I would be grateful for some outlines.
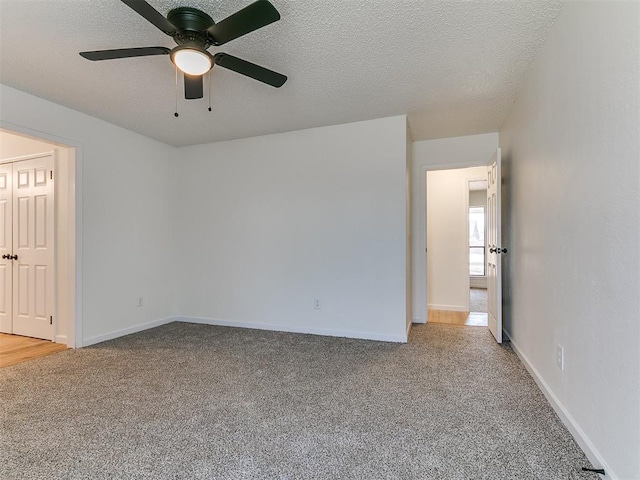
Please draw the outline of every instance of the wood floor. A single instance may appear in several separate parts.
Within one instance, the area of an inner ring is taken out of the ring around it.
[[[67,349],[66,345],[43,340],[15,335],[0,333],[0,367],[5,367],[48,355]]]
[[[446,311],[442,310],[436,310],[428,309],[428,323],[441,323],[454,325],[471,326],[488,326],[488,317],[487,313],[469,312]]]

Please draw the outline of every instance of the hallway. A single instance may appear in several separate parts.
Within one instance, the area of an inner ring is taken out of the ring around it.
[[[470,288],[470,312],[465,312],[430,309],[428,311],[428,323],[433,323],[453,325],[466,326],[486,327],[488,325],[487,306],[487,290],[478,288]]]

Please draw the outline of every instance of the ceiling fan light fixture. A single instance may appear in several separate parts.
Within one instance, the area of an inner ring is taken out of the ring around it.
[[[213,66],[213,62],[211,56],[205,51],[195,47],[189,46],[176,47],[172,52],[170,56],[173,63],[184,73],[190,75],[202,75],[209,71]]]
[[[196,8],[188,7],[180,7],[170,10],[166,17],[144,0],[119,0],[172,39],[178,46],[172,49],[162,46],[125,48],[80,52],[81,57],[91,61],[97,61],[138,57],[168,55],[175,67],[177,92],[178,69],[184,72],[184,96],[186,100],[201,99],[204,95],[204,75],[215,66],[219,66],[276,88],[281,87],[287,80],[286,76],[258,65],[219,51],[213,55],[206,50],[212,46],[219,46],[273,23],[281,18],[276,8],[267,0],[257,0],[217,23],[207,14]]]

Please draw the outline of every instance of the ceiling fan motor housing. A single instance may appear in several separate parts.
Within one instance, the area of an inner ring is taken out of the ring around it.
[[[214,20],[207,14],[195,8],[187,7],[179,7],[168,12],[167,19],[181,31],[172,36],[178,45],[193,45],[205,49],[209,47],[212,43],[206,33],[208,28],[215,24]]]

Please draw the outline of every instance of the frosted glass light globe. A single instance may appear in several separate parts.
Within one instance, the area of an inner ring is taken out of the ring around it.
[[[189,48],[184,48],[174,52],[171,57],[174,64],[183,72],[190,75],[202,75],[211,69],[212,65],[211,59],[209,55],[201,51]]]

